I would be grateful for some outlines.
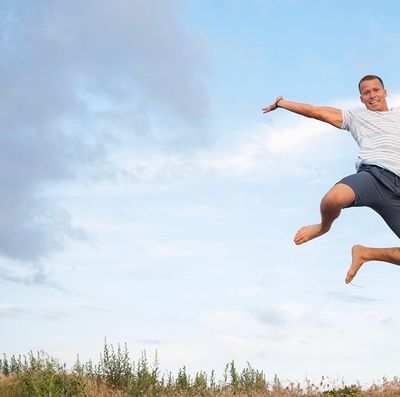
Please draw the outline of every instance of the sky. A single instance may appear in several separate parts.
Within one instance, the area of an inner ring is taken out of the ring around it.
[[[370,208],[345,209],[329,233],[300,247],[293,244],[293,235],[302,226],[319,221],[319,201],[331,186],[353,171],[358,148],[348,132],[280,110],[264,115],[260,110],[280,95],[290,100],[347,109],[361,106],[356,84],[364,74],[380,74],[388,91],[388,106],[400,106],[400,28],[398,21],[400,2],[387,1],[377,6],[374,1],[246,0],[114,0],[0,0],[0,178],[2,187],[0,198],[0,351],[9,355],[41,350],[67,363],[98,359],[106,337],[109,344],[126,344],[134,361],[144,349],[150,358],[157,352],[162,369],[173,372],[184,365],[189,372],[220,370],[233,359],[240,368],[249,363],[272,379],[276,373],[283,381],[326,378],[368,382],[398,375],[400,307],[397,291],[400,275],[398,266],[374,262],[364,265],[351,286],[344,283],[353,244],[383,247],[398,245],[398,239]]]

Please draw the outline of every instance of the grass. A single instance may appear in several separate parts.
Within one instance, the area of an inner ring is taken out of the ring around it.
[[[227,364],[223,372],[223,379],[217,381],[213,370],[210,375],[203,371],[190,375],[184,366],[175,374],[161,373],[157,353],[150,365],[144,351],[137,361],[131,360],[126,344],[122,349],[119,344],[116,348],[105,343],[99,361],[96,365],[91,361],[82,364],[78,358],[72,369],[67,369],[66,364],[60,364],[57,360],[42,352],[18,356],[13,355],[9,359],[5,354],[0,360],[0,397],[139,397],[190,396],[231,397],[251,396],[258,397],[335,397],[382,396],[389,397],[400,396],[400,380],[396,378],[392,380],[383,379],[381,384],[376,384],[364,389],[358,384],[350,385],[332,386],[323,379],[316,385],[306,380],[305,384],[293,383],[284,386],[276,375],[270,382],[263,372],[252,368],[249,363],[243,370],[238,370],[233,361]]]

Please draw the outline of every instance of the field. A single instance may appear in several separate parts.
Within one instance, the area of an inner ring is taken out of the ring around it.
[[[234,362],[228,363],[224,369],[222,379],[217,380],[213,371],[209,374],[201,371],[191,377],[184,366],[175,375],[171,373],[161,374],[157,356],[149,363],[145,353],[136,361],[131,360],[126,346],[116,348],[105,343],[97,365],[90,361],[83,364],[78,359],[72,369],[67,369],[66,365],[44,353],[29,354],[22,356],[3,356],[0,360],[0,397],[111,397],[164,396],[219,396],[223,397],[236,396],[273,397],[294,396],[315,397],[319,396],[328,397],[385,396],[385,397],[400,396],[400,379],[382,379],[382,383],[363,388],[359,384],[347,385],[333,385],[323,378],[318,385],[307,381],[301,383],[282,384],[276,375],[269,381],[263,372],[252,368],[249,364],[243,370],[238,370]]]

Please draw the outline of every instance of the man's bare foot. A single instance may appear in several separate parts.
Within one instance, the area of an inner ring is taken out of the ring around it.
[[[352,247],[352,261],[351,265],[348,270],[345,281],[347,285],[348,284],[353,280],[358,271],[365,262],[366,260],[363,254],[366,248],[360,245],[356,245]]]
[[[309,241],[322,235],[329,231],[329,228],[323,228],[321,224],[314,224],[316,225],[311,225],[303,227],[297,231],[297,232],[294,238],[295,245],[299,245]]]

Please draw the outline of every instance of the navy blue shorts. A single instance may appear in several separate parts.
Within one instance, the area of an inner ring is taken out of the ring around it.
[[[355,194],[355,202],[347,207],[358,207],[365,206],[370,208],[377,212],[384,220],[394,233],[400,238],[400,177],[389,171],[377,166],[367,165],[361,165],[357,173],[344,178],[339,182],[347,185],[352,188]]]

